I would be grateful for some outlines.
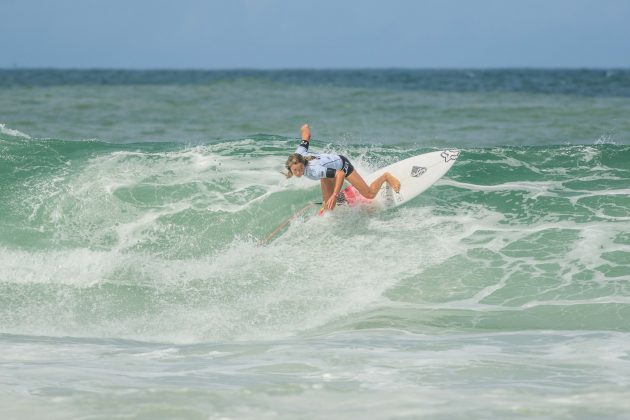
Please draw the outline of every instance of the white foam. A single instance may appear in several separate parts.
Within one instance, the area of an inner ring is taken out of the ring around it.
[[[593,143],[596,145],[615,145],[617,144],[613,137],[613,135],[609,134],[603,134]]]
[[[630,196],[630,189],[606,189],[608,190],[589,191],[584,194],[577,195],[575,196],[569,197],[569,199],[573,205],[576,205],[579,200],[589,197],[614,196],[618,195],[625,196]]]
[[[14,137],[18,137],[27,139],[31,139],[32,138],[28,135],[18,130],[9,128],[4,124],[0,123],[0,133]]]
[[[558,196],[556,191],[560,191],[564,189],[563,182],[559,181],[547,181],[513,182],[509,182],[493,185],[484,185],[465,183],[452,180],[440,180],[437,185],[448,185],[473,191],[489,192],[506,191],[523,191],[528,192],[531,198],[537,198],[541,196]]]
[[[369,219],[358,213],[329,219],[316,218],[294,222],[280,240],[260,249],[251,241],[236,241],[212,257],[170,259],[131,250],[132,238],[143,230],[141,224],[118,227],[130,241],[106,250],[70,249],[42,252],[3,250],[0,262],[0,278],[14,284],[39,284],[60,292],[43,302],[34,297],[11,315],[22,320],[10,328],[13,332],[115,337],[176,342],[192,342],[213,339],[266,339],[290,336],[362,310],[380,301],[385,290],[409,273],[416,272],[426,265],[442,261],[460,250],[455,239],[446,241],[460,227],[431,219],[427,210],[417,209],[409,214],[400,214],[403,219],[412,218],[421,222],[409,226],[406,237],[401,239],[389,220]],[[138,314],[128,317],[116,313],[117,301],[105,293],[97,317],[87,324],[81,320],[81,288],[90,296],[106,287],[128,285],[132,294],[147,286],[153,307],[146,315]],[[191,303],[172,304],[162,295],[171,293],[177,296],[187,296]],[[351,242],[338,233],[354,231]],[[151,225],[154,215],[147,215],[143,223]],[[66,299],[78,300],[68,305]],[[47,316],[53,310],[55,317]],[[373,266],[378,260],[378,270]]]
[[[194,185],[199,191],[198,198],[208,203],[206,210],[214,211],[239,212],[274,193],[287,189],[311,189],[319,184],[308,182],[287,182],[279,172],[271,169],[278,166],[278,159],[272,156],[265,156],[254,159],[238,156],[226,156],[216,152],[227,152],[221,147],[198,146],[184,151],[150,153],[121,151],[92,159],[89,166],[84,172],[85,176],[93,181],[82,182],[83,188],[93,190],[95,181],[103,185],[104,190],[110,195],[120,190],[146,186],[165,188],[171,186]],[[253,186],[259,191],[255,197],[247,197],[246,203],[230,202],[229,198],[251,191]],[[226,150],[235,153],[233,149]]]

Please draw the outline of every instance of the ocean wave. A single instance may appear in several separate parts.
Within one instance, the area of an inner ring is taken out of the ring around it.
[[[4,199],[0,205],[0,326],[3,332],[108,337],[180,342],[274,338],[368,328],[389,328],[417,332],[429,329],[605,329],[627,331],[630,293],[626,280],[630,272],[630,205],[627,185],[630,178],[630,146],[606,145],[463,149],[459,160],[445,177],[425,193],[399,209],[380,213],[340,208],[329,218],[316,218],[307,213],[293,220],[273,241],[262,247],[255,245],[300,208],[321,199],[318,184],[304,180],[287,180],[279,173],[293,142],[283,138],[263,137],[188,146],[161,143],[126,145],[102,143],[11,139],[2,142],[4,174],[0,186]],[[403,149],[395,146],[329,145],[349,155],[361,173],[431,149]]]

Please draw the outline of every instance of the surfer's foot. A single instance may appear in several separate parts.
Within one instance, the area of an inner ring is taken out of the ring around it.
[[[389,173],[386,173],[386,178],[387,182],[390,186],[396,193],[400,193],[400,181],[395,177]]]
[[[304,124],[301,128],[301,139],[303,140],[310,141],[311,137],[311,135],[310,128],[308,124]]]

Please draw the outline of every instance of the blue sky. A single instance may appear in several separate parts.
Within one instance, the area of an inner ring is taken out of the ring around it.
[[[184,69],[279,68],[486,68],[525,67],[566,68],[593,68],[630,67],[630,0],[363,0],[206,0],[2,0],[0,29],[0,68],[26,67],[81,68],[180,68]]]

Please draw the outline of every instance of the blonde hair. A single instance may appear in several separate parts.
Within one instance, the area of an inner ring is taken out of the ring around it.
[[[298,153],[294,153],[289,156],[285,164],[287,172],[282,172],[287,179],[292,177],[294,175],[291,171],[290,166],[297,163],[301,163],[306,166],[310,160],[315,159],[315,156],[304,156]]]

